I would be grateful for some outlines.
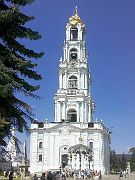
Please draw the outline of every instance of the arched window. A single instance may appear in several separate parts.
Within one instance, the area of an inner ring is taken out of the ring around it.
[[[77,77],[73,75],[74,76],[71,76],[69,77],[68,86],[70,89],[77,89]]]
[[[42,154],[39,154],[39,161],[42,162]]]
[[[77,114],[76,110],[72,109],[70,109],[69,111],[68,109],[67,116],[67,117],[70,121],[71,122],[77,122]]]
[[[77,58],[77,49],[73,48],[70,50],[70,60],[76,60]]]
[[[39,142],[39,149],[42,149],[43,143],[41,142]]]
[[[78,40],[78,30],[75,26],[74,28],[71,28],[70,31],[70,39],[71,41],[75,41]]]
[[[93,142],[90,141],[89,144],[89,148],[93,149]]]

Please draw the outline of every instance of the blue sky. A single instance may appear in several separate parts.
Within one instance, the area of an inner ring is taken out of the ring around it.
[[[65,27],[69,17],[73,14],[76,4],[78,7],[79,14],[86,26],[87,47],[89,54],[89,63],[93,79],[92,86],[92,93],[96,106],[96,112],[94,116],[95,118],[102,119],[107,127],[112,129],[112,142],[111,147],[116,150],[117,153],[127,152],[127,148],[131,146],[135,146],[135,9],[135,0],[126,1],[128,0],[50,0],[36,0],[33,4],[22,9],[26,14],[35,16],[35,20],[27,24],[27,26],[35,30],[39,31],[43,38],[38,41],[28,41],[26,40],[22,41],[26,46],[37,51],[44,51],[45,55],[39,60],[37,60],[38,65],[37,70],[42,76],[43,80],[37,83],[41,85],[41,89],[36,93],[42,97],[41,101],[31,99],[27,97],[25,100],[31,104],[38,120],[43,122],[47,117],[49,121],[54,121],[54,95],[58,88],[58,65],[59,59],[63,54],[63,43],[65,36]]]

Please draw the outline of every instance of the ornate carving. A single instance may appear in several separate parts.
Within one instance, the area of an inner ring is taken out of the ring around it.
[[[73,69],[77,68],[77,62],[75,61],[70,61],[68,64],[68,68]]]
[[[68,126],[64,125],[66,126],[61,127],[61,133],[64,134],[69,134],[70,132],[69,126]]]

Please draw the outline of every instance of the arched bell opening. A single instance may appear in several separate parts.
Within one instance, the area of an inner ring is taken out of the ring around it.
[[[77,49],[76,48],[72,48],[69,53],[70,54],[69,58],[70,56],[70,60],[76,60],[77,58]]]
[[[71,122],[77,122],[77,114],[76,110],[72,109],[70,109],[69,111],[68,109],[67,115],[67,119]]]
[[[77,77],[73,75],[69,77],[68,86],[68,88],[73,89],[77,89]]]
[[[76,27],[72,27],[70,30],[70,40],[73,41],[77,41],[78,39],[78,29]]]

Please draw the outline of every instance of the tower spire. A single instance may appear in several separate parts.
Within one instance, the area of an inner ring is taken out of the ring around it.
[[[74,16],[78,16],[78,10],[77,6],[75,7]]]

